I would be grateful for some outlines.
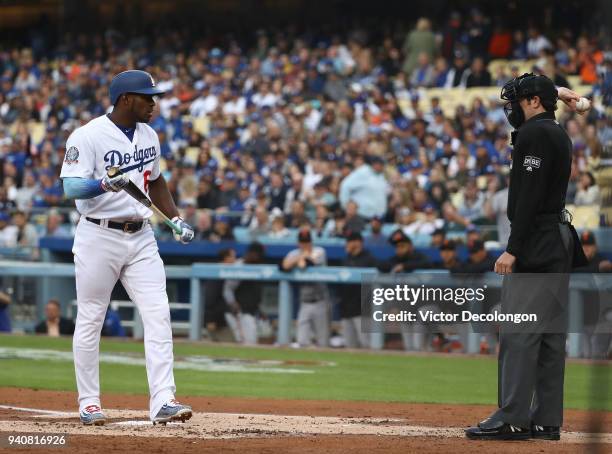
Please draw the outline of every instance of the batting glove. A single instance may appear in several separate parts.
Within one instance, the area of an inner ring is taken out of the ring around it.
[[[128,184],[130,180],[128,174],[121,173],[113,177],[110,177],[107,175],[101,179],[101,186],[104,191],[109,192],[118,192],[124,189]]]
[[[175,216],[172,220],[175,224],[181,228],[182,232],[180,235],[174,232],[174,238],[179,241],[183,244],[187,244],[194,239],[194,231],[192,227],[188,224],[179,216]]]

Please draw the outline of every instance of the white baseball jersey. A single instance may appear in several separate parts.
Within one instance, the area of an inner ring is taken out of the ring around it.
[[[144,193],[148,193],[148,183],[158,178],[160,174],[159,162],[160,156],[160,148],[159,139],[155,131],[145,123],[137,123],[132,142],[124,132],[104,114],[75,130],[68,139],[66,145],[66,153],[61,172],[60,178],[75,177],[91,179],[102,179],[110,167],[118,166]],[[108,192],[94,198],[76,201],[77,210],[83,215],[99,219],[145,219],[152,216],[152,212],[123,191],[117,193]]]

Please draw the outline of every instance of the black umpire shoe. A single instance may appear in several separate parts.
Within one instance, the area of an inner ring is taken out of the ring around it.
[[[501,421],[493,420],[489,418],[479,423],[477,427],[472,427],[465,430],[466,437],[470,439],[479,440],[525,440],[531,438],[531,430],[512,425]]]
[[[531,429],[531,438],[538,439],[548,440],[552,440],[556,441],[560,440],[560,427],[556,426],[543,426],[532,424]]]

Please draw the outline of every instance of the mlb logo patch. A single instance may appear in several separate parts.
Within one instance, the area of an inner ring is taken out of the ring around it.
[[[532,156],[525,156],[524,163],[525,164],[523,164],[527,171],[532,171],[534,167],[535,168],[540,168],[541,160],[541,158]]]

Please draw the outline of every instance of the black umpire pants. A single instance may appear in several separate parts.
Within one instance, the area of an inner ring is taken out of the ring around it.
[[[561,426],[563,419],[563,397],[566,339],[567,333],[564,328],[553,333],[549,326],[523,332],[505,332],[503,326],[500,333],[500,349],[498,361],[498,409],[492,418],[520,427],[529,428],[531,424],[546,426]],[[539,313],[544,322],[556,319],[554,326],[561,326],[560,320],[567,321],[567,306],[559,306],[556,296],[567,298],[572,259],[573,242],[569,228],[566,224],[559,224],[559,234],[550,230],[551,240],[547,243],[563,249],[549,250],[549,256],[560,258],[539,268],[517,266],[513,273],[562,273],[550,277],[542,276],[539,284],[526,285],[520,274],[504,277],[504,287],[508,283],[512,288],[514,298],[519,300],[518,307],[522,307],[524,313],[534,312]],[[550,285],[554,286],[556,291],[551,292]],[[518,304],[511,304],[516,308]]]

